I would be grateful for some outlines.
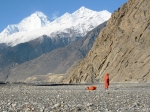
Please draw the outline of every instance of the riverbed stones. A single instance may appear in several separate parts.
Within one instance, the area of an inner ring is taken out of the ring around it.
[[[150,84],[146,83],[136,83],[124,84],[119,83],[115,84],[110,84],[108,91],[105,91],[103,87],[104,87],[103,84],[96,84],[94,85],[98,88],[94,91],[85,90],[85,87],[90,85],[75,85],[53,86],[41,86],[21,85],[0,85],[0,112],[16,112],[14,111],[21,112],[118,112],[127,112],[134,111],[139,112],[143,111],[148,112],[150,111]],[[115,89],[118,88],[117,90]],[[26,93],[28,94],[23,94]]]

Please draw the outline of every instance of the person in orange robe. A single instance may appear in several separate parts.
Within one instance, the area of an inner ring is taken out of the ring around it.
[[[104,78],[105,85],[105,89],[108,89],[109,83],[109,74],[107,72]]]
[[[86,90],[96,90],[96,86],[89,86],[91,87],[87,87]]]

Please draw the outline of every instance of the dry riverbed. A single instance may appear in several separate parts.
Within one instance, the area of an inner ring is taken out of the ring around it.
[[[104,85],[102,84],[95,84],[96,87],[97,85],[97,89],[93,91],[85,90],[86,87],[91,85],[47,85],[37,86],[21,84],[1,84],[0,87],[0,112],[150,112],[150,83],[137,83],[123,84],[117,83],[115,84],[110,84],[110,86],[108,91],[104,90]]]

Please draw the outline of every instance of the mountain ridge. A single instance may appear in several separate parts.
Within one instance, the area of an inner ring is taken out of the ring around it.
[[[60,57],[60,61],[58,64],[57,62],[55,54],[59,54],[58,56],[62,55],[57,52],[53,52],[57,49],[62,49],[66,46],[83,38],[83,34],[84,36],[88,30],[92,29],[97,26],[98,22],[102,22],[100,18],[101,13],[94,11],[82,7],[79,12],[82,14],[79,14],[75,13],[75,15],[67,13],[66,13],[62,16],[56,20],[48,24],[40,30],[41,29],[25,32],[27,31],[23,31],[19,33],[15,33],[8,37],[9,41],[6,41],[7,37],[5,38],[0,38],[0,40],[5,39],[1,41],[0,42],[4,41],[8,42],[7,45],[4,43],[0,44],[0,80],[3,80],[10,79],[11,74],[15,75],[16,73],[10,71],[15,68],[16,68],[17,73],[21,73],[20,76],[33,75],[27,73],[24,75],[25,71],[22,75],[21,70],[23,69],[17,69],[17,66],[18,67],[29,61],[38,59],[39,56],[43,56],[47,53],[55,53],[50,56],[53,58],[49,62],[54,62],[49,64],[53,66],[55,62],[57,66],[52,69],[46,67],[38,73],[44,74],[50,72],[64,73],[68,67],[69,66],[70,67],[74,60],[75,58],[75,60],[86,55],[87,52],[91,46],[94,40],[92,39],[90,40],[92,41],[85,40],[88,41],[84,43],[85,49],[84,47],[85,51],[80,48],[79,47],[75,53],[71,55],[72,57],[65,58],[65,56],[62,58]],[[40,14],[43,18],[43,13],[39,12],[35,12],[37,13],[32,15],[34,21],[34,17],[36,17],[39,19]],[[52,32],[47,26],[52,25],[52,30],[57,32]],[[90,11],[91,16],[87,15],[85,11],[83,10]],[[90,38],[95,38],[96,34],[91,34],[94,36]],[[63,64],[66,66],[63,66],[60,62],[64,63],[69,63],[67,64]],[[64,52],[57,50],[61,53],[65,53],[65,49]],[[96,24],[92,25],[94,21],[96,21]],[[107,15],[101,14],[104,15],[104,20]],[[77,18],[81,18],[79,20],[75,19]],[[101,29],[103,27],[106,25],[102,25]],[[42,34],[40,37],[38,33]],[[71,61],[67,61],[71,59],[73,59]],[[50,34],[47,34],[47,30],[48,32]],[[63,55],[65,55],[69,54],[67,53]],[[67,23],[68,24],[63,24],[63,23]],[[24,68],[23,68],[24,71],[26,69]],[[82,23],[84,24],[80,24],[80,22]],[[56,28],[60,27],[60,29]],[[29,34],[27,33],[31,33],[31,35]],[[32,34],[34,35],[32,38]],[[71,53],[73,50],[72,48]],[[39,68],[37,71],[40,70]],[[84,12],[84,14],[81,13]],[[93,18],[90,17],[93,16]],[[36,71],[33,72],[36,73]],[[30,37],[28,38],[25,37]],[[71,58],[73,57],[74,59]],[[17,76],[16,79],[17,81]]]
[[[100,24],[106,21],[110,18],[111,14],[107,10],[100,12],[93,11],[84,7],[82,7],[79,9],[71,14],[67,13],[65,14],[53,21],[52,22],[48,21],[47,17],[41,12],[37,12],[26,18],[34,17],[30,20],[29,18],[29,21],[21,20],[23,21],[20,24],[22,23],[24,25],[20,25],[20,29],[22,29],[22,31],[20,32],[18,32],[19,30],[17,26],[17,25],[8,26],[8,31],[7,28],[2,31],[2,33],[0,33],[0,37],[1,43],[5,43],[10,46],[14,46],[20,43],[22,43],[27,42],[43,35],[46,35],[52,38],[53,38],[59,33],[65,32],[66,33],[70,34],[70,30],[72,30],[75,36],[84,36],[87,32],[91,30]],[[38,15],[42,15],[44,23],[44,26],[42,26],[41,19],[37,18],[36,21],[35,21],[34,20],[35,16],[37,16]],[[30,21],[34,21],[35,22],[32,22],[30,23]],[[39,23],[39,25],[35,24],[38,23]],[[11,30],[12,28],[12,32]],[[9,33],[10,31],[10,35]]]
[[[65,74],[69,67],[71,66],[79,60],[82,60],[88,52],[92,46],[95,39],[98,35],[100,30],[107,25],[105,21],[104,23],[98,26],[89,32],[87,34],[85,37],[83,37],[77,41],[73,42],[70,44],[64,47],[61,47],[50,52],[48,52],[32,60],[28,61],[25,62],[11,69],[6,81],[11,82],[22,82],[27,78],[31,80],[27,82],[34,81],[31,79],[37,79],[35,78],[29,78],[32,77],[37,77],[41,75],[42,78],[42,76],[44,77],[50,74],[57,74],[59,78],[60,73],[61,74]],[[56,77],[57,79],[57,76]],[[41,81],[42,83],[42,80]]]
[[[48,20],[47,16],[45,16],[42,12],[36,11],[36,12],[32,14],[28,17],[24,18],[22,21],[17,24],[9,25],[0,33],[1,35],[2,36],[7,37],[13,34],[14,33],[26,31],[30,31],[41,28],[42,27],[50,23],[49,18]]]

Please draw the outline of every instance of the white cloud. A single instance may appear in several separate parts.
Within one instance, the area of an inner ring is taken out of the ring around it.
[[[58,18],[59,12],[60,11],[55,11],[52,15],[52,20],[54,20]]]

